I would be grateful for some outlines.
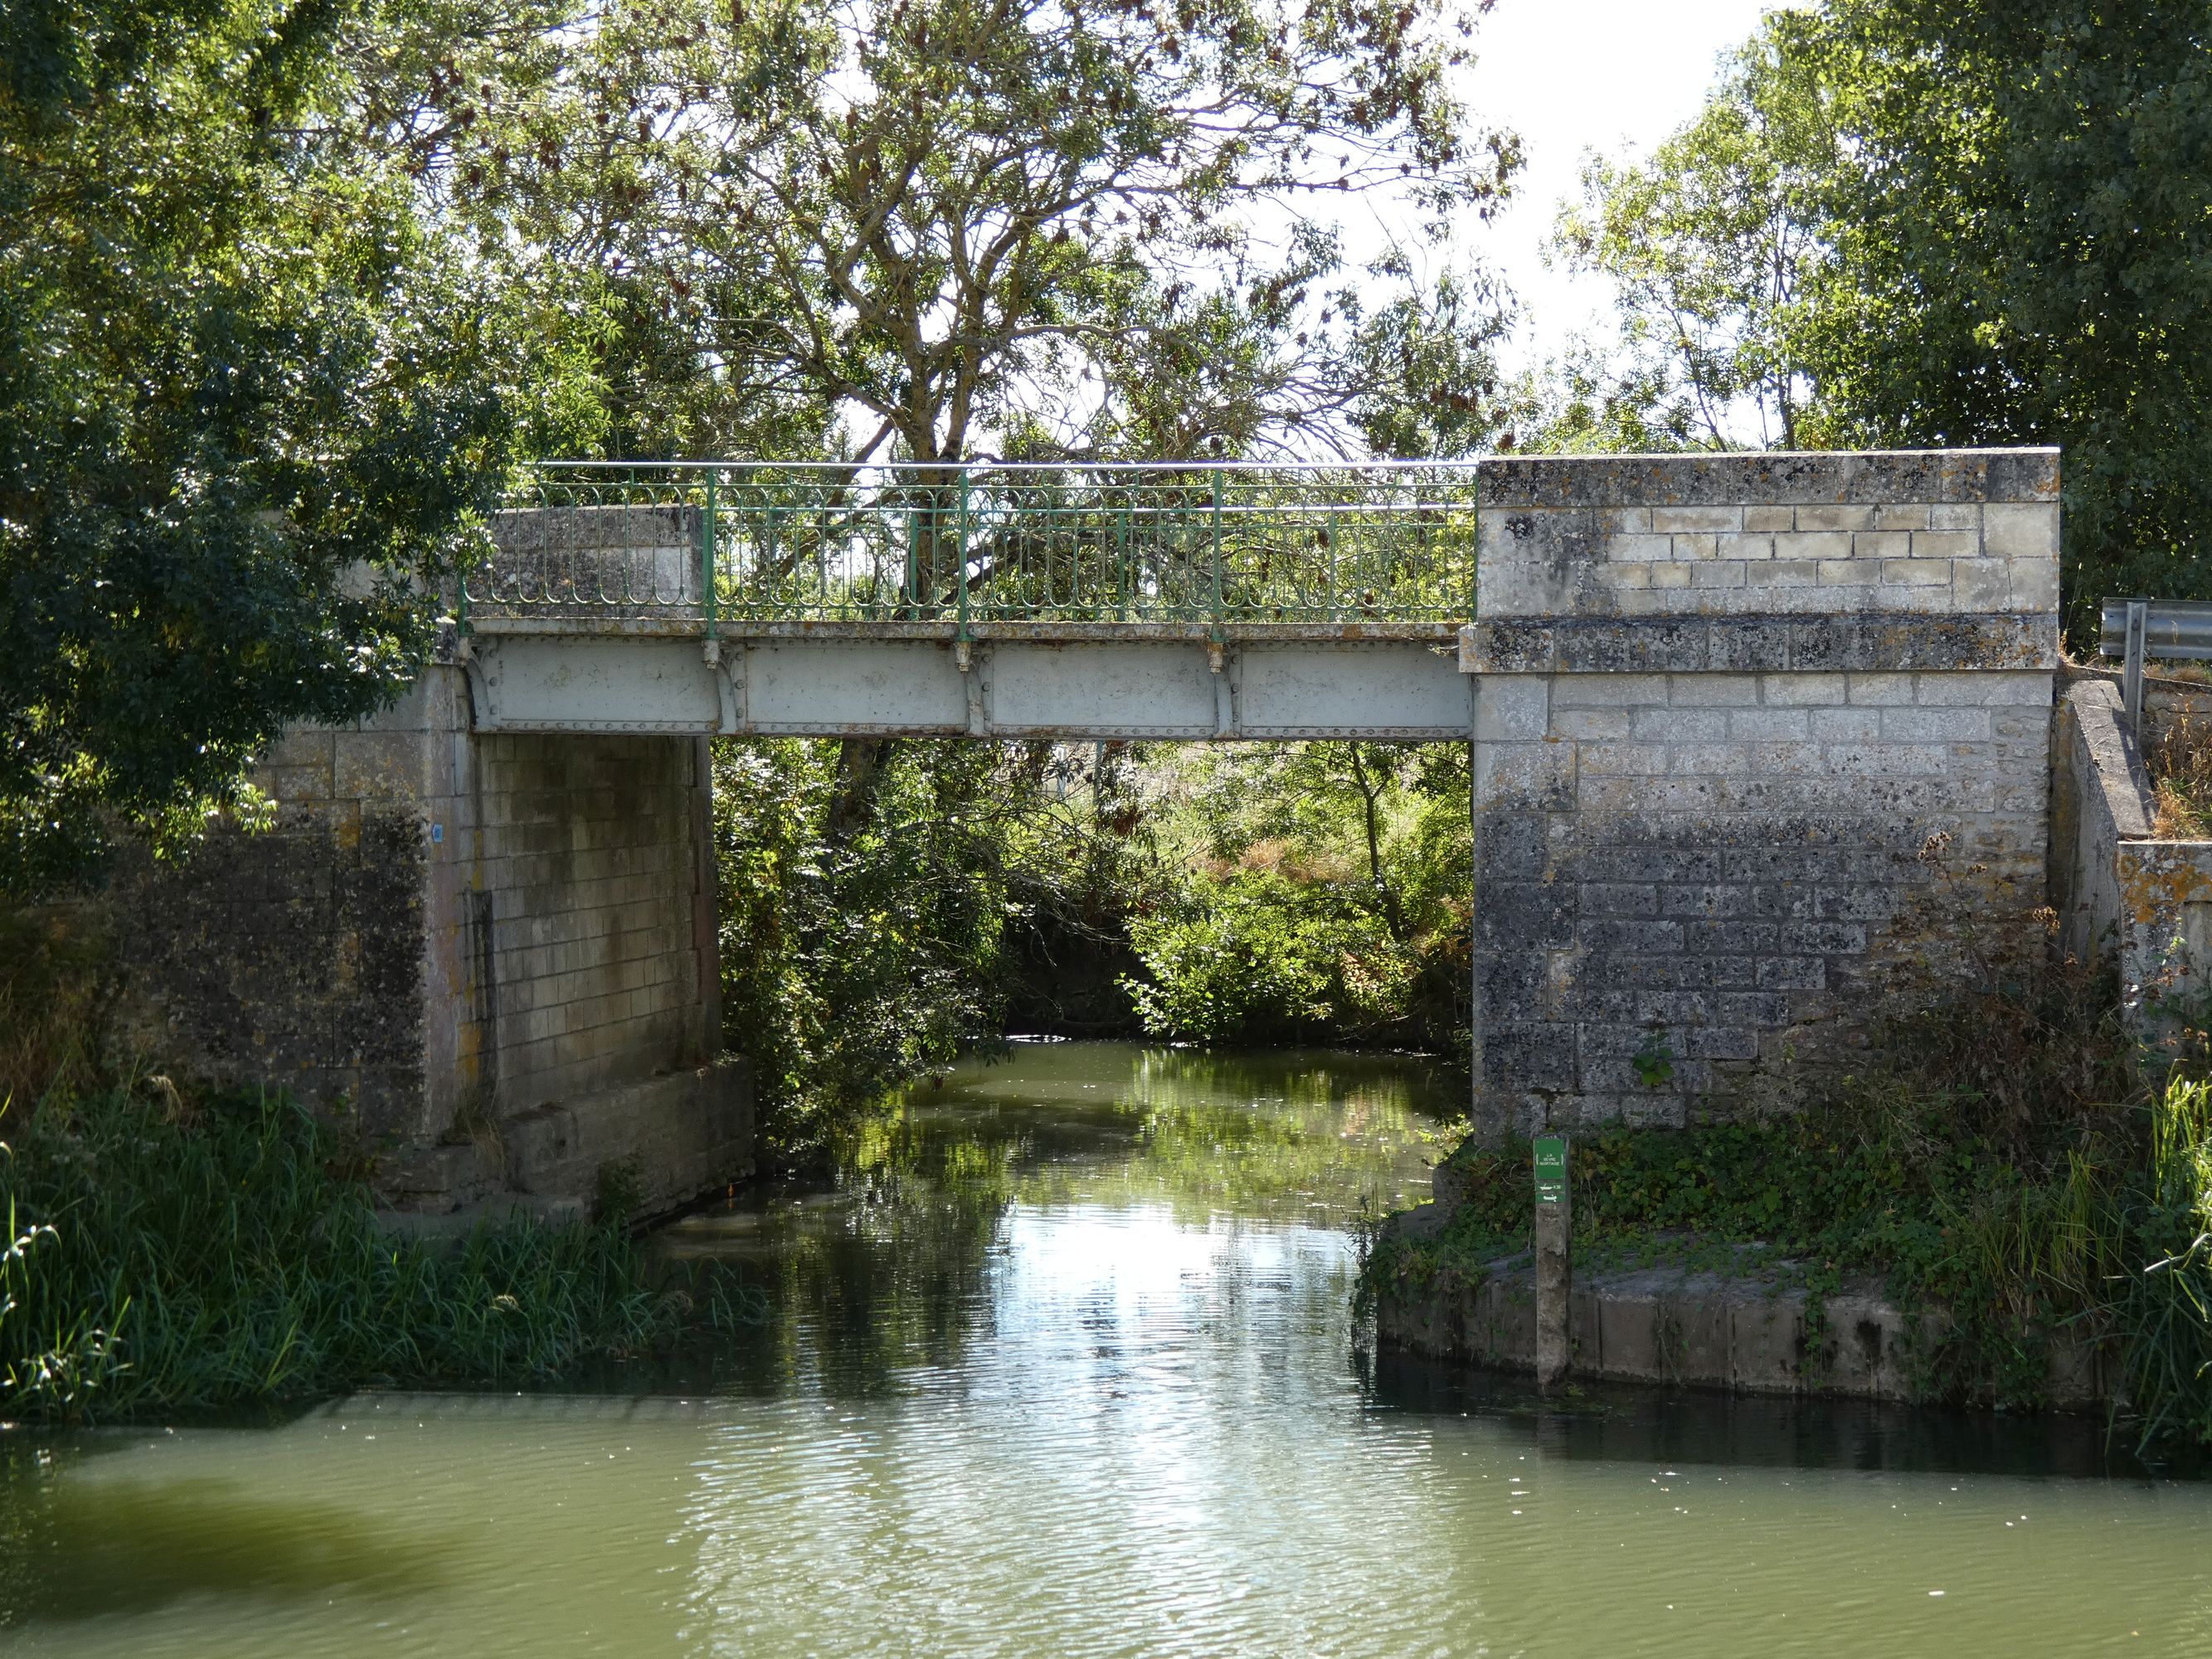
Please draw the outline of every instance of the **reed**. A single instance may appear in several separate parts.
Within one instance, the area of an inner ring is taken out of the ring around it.
[[[358,1387],[524,1386],[552,1382],[585,1364],[646,1354],[674,1340],[690,1316],[692,1297],[659,1290],[619,1222],[550,1225],[518,1217],[443,1243],[398,1238],[380,1229],[356,1158],[310,1114],[282,1096],[228,1096],[180,1111],[173,1092],[153,1100],[119,1090],[65,1099],[50,1096],[40,1110],[0,1113],[0,1418],[84,1421],[299,1401]]]

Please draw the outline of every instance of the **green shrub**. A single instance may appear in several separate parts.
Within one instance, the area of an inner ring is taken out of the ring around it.
[[[1356,1036],[1394,1025],[1402,1008],[1413,966],[1390,936],[1382,918],[1332,884],[1300,882],[1273,870],[1238,870],[1222,878],[1195,884],[1175,906],[1131,919],[1130,940],[1148,972],[1127,985],[1148,1031],[1201,1041],[1279,1043]]]
[[[1470,843],[1465,746],[1311,742],[1147,757],[1148,790],[1159,837],[1175,850],[1174,869],[1159,890],[1129,907],[1127,935],[1144,971],[1124,981],[1147,1031],[1163,1036],[1210,1042],[1323,1042],[1430,1050],[1453,1070],[1463,1066],[1468,1047]]]
[[[305,1399],[368,1384],[413,1387],[546,1382],[586,1362],[640,1354],[673,1340],[689,1302],[649,1285],[641,1255],[617,1228],[514,1220],[481,1226],[453,1243],[399,1239],[383,1231],[343,1146],[307,1112],[280,1097],[220,1097],[189,1114],[118,1091],[0,1115],[0,1418],[86,1419]]]
[[[2042,1164],[2017,1162],[1957,1097],[1864,1079],[1799,1117],[1678,1129],[1608,1129],[1576,1138],[1571,1159],[1576,1262],[1586,1270],[1670,1261],[1710,1268],[1745,1264],[1823,1292],[1850,1273],[1874,1274],[1906,1310],[1942,1310],[1949,1319],[1917,1358],[1917,1386],[1927,1398],[2028,1408],[2044,1401],[2051,1340],[2062,1334],[2108,1343],[2121,1364],[2123,1407],[2144,1444],[2175,1439],[2212,1443],[2212,1085],[2178,1075],[2140,1106],[2117,1110]],[[1525,1140],[1488,1150],[1463,1146],[1447,1163],[1467,1195],[1441,1233],[1425,1240],[1386,1237],[1369,1255],[1362,1294],[1367,1299],[1448,1268],[1469,1276],[1530,1243],[1530,1152]]]

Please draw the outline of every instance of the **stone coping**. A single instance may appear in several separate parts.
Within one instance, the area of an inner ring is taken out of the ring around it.
[[[1531,457],[1486,459],[1479,470],[1480,505],[1484,508],[1754,504],[1855,505],[2057,501],[2060,451],[2053,447],[1875,452],[1765,452],[1752,453]]]

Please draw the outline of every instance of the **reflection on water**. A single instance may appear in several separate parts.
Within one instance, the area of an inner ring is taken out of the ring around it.
[[[68,1481],[40,1480],[34,1455],[30,1468],[9,1468],[15,1447],[0,1451],[11,1502],[0,1525],[0,1602],[19,1620],[89,1618],[143,1613],[192,1595],[322,1602],[336,1594],[354,1596],[413,1594],[444,1583],[447,1567],[438,1536],[370,1522],[343,1500],[274,1498],[220,1475],[183,1475],[156,1482],[133,1477],[104,1480],[86,1470]]]
[[[1349,1261],[1346,1226],[1425,1195],[1434,1101],[1424,1071],[1406,1060],[1332,1053],[1229,1056],[1106,1043],[1019,1044],[1012,1061],[964,1067],[866,1134],[832,1190],[771,1191],[677,1224],[662,1241],[672,1263],[707,1263],[757,1291],[763,1339],[738,1352],[690,1357],[654,1378],[660,1388],[779,1393],[802,1380],[842,1395],[906,1386],[962,1362],[975,1340],[996,1339],[1008,1265],[1048,1218],[1053,1237],[1071,1227],[1102,1231],[1115,1255],[1218,1233],[1232,1254],[1258,1232],[1319,1237],[1332,1262]]]
[[[1355,1350],[1346,1309],[1355,1256],[1346,1224],[1425,1181],[1421,1078],[1409,1064],[1328,1056],[1233,1060],[1056,1044],[951,1077],[872,1137],[834,1188],[769,1193],[670,1231],[671,1271],[726,1268],[759,1314],[743,1352],[694,1356],[617,1398],[359,1396],[276,1429],[0,1439],[0,1650],[36,1655],[986,1655],[1976,1654],[2212,1651],[2212,1592],[2196,1564],[2212,1512],[2204,1487],[2101,1474],[2094,1441],[1982,1419],[1603,1391],[1543,1409],[1519,1387]]]

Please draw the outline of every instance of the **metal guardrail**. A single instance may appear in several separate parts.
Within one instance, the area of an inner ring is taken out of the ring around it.
[[[532,468],[509,493],[492,526],[495,551],[464,575],[463,621],[471,613],[701,623],[710,638],[725,623],[948,623],[960,637],[978,623],[1173,623],[1206,625],[1285,623],[1460,623],[1473,618],[1476,568],[1476,473],[1473,464],[1028,465],[1000,464],[560,463]]]
[[[2100,655],[2123,659],[2123,693],[2126,715],[2131,725],[2138,724],[2142,702],[2142,678],[2146,659],[2212,660],[2212,603],[2107,598],[2101,607]]]

